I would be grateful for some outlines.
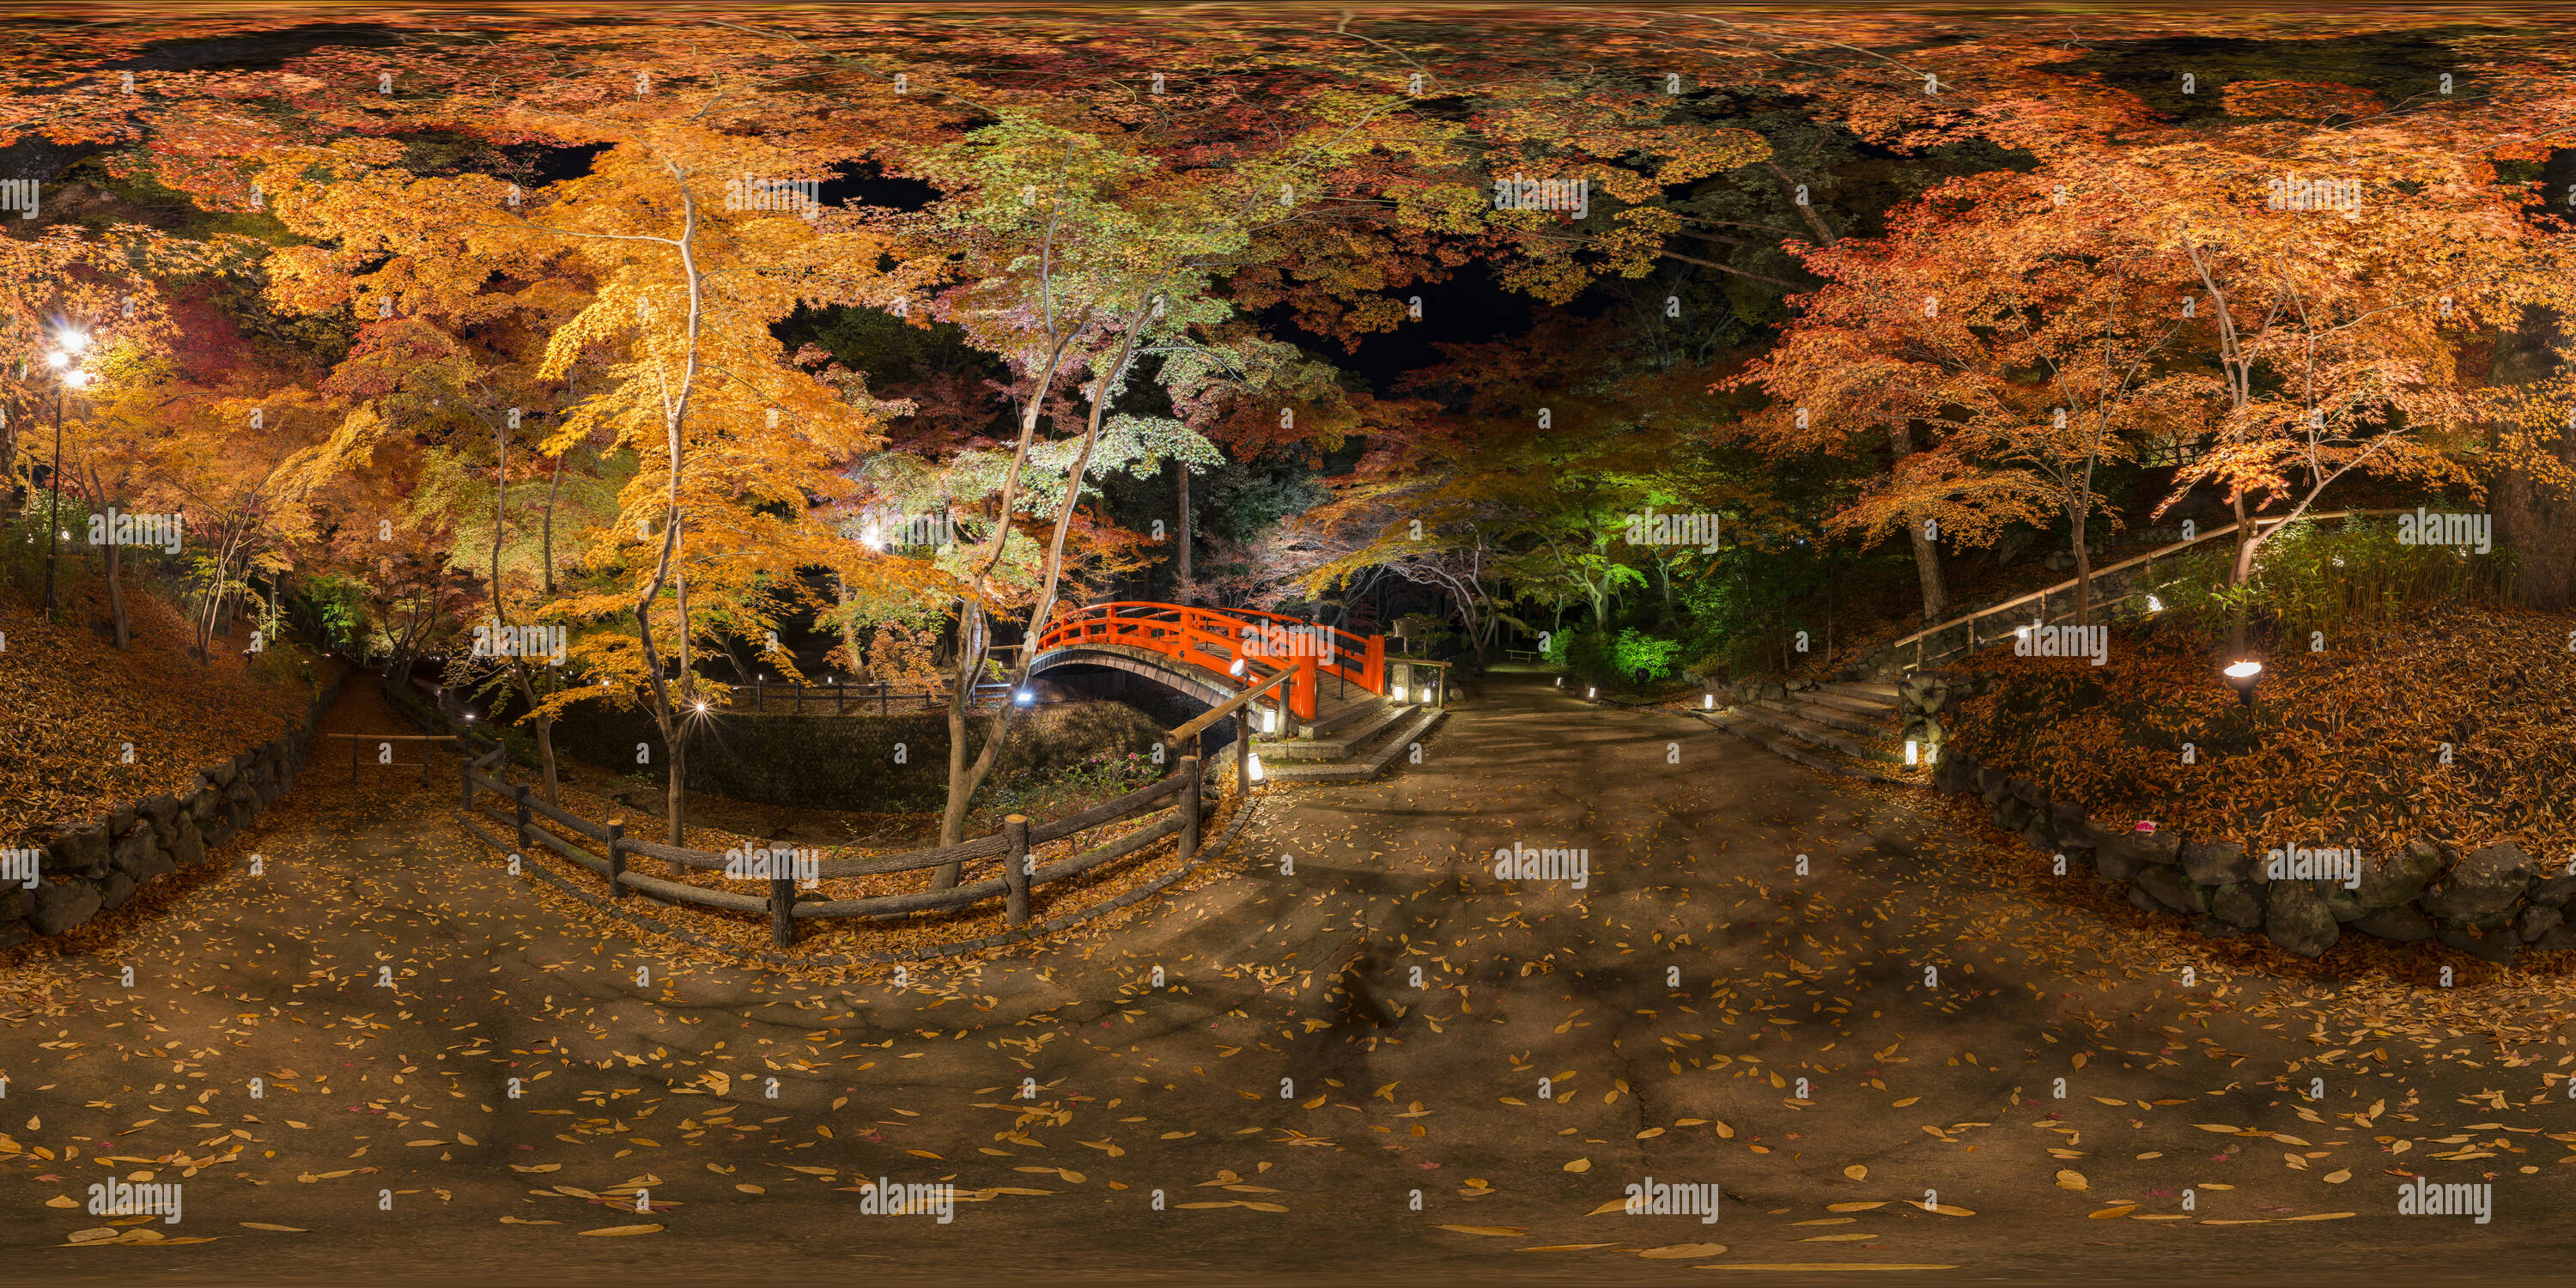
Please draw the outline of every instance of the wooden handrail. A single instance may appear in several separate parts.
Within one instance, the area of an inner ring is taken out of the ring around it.
[[[1205,713],[1166,733],[1163,740],[1168,747],[1181,748],[1213,724],[1243,708],[1262,695],[1293,678],[1295,671],[1282,670]]]
[[[621,824],[603,827],[533,798],[526,786],[510,784],[480,772],[499,763],[506,749],[496,743],[490,751],[462,763],[462,821],[471,833],[496,849],[516,853],[512,846],[473,823],[476,816],[491,818],[516,834],[519,851],[538,844],[609,880],[614,895],[636,890],[661,900],[746,913],[768,912],[777,943],[793,943],[795,920],[837,916],[870,917],[962,908],[992,897],[1006,898],[1006,917],[1015,927],[1029,920],[1027,891],[1031,886],[1063,879],[1135,851],[1166,836],[1179,835],[1184,860],[1194,848],[1203,809],[1199,756],[1184,756],[1172,774],[1092,808],[1034,827],[1015,815],[1002,832],[953,845],[889,855],[826,861],[816,866],[817,877],[846,877],[935,868],[954,862],[1008,856],[1014,864],[1033,847],[1150,810],[1169,797],[1178,801],[1162,818],[1106,845],[1026,874],[1002,873],[991,879],[952,887],[856,900],[797,900],[792,880],[772,880],[766,897],[641,875],[627,870],[623,859],[630,854],[704,870],[723,870],[731,861],[721,855],[626,837]],[[541,817],[587,839],[607,842],[605,859],[531,823]],[[1294,673],[1280,672],[1234,700],[1227,710],[1275,687]],[[476,802],[477,789],[509,798],[509,812]],[[485,739],[467,733],[458,738],[470,748]]]
[[[2097,581],[2109,575],[2238,531],[2240,524],[2232,522],[2222,527],[2175,544],[2090,571],[2090,577],[2077,577],[1895,639],[1885,646],[1890,651],[1912,644],[1918,645],[1926,638],[2018,606],[2072,590],[2082,581]],[[2366,517],[2410,513],[2407,509],[2357,509],[2295,516],[2300,521],[2320,521],[2357,515]],[[2294,516],[2257,517],[2253,521],[2259,526],[2276,526],[2291,521]]]

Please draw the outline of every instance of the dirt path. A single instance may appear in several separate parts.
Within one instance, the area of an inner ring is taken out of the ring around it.
[[[454,771],[311,766],[284,801],[224,851],[222,873],[137,900],[65,960],[61,1011],[0,1027],[0,1130],[29,1152],[0,1160],[0,1280],[751,1282],[918,1278],[1707,1280],[1710,1267],[1930,1266],[1914,1278],[2476,1277],[2558,1263],[2570,1168],[2566,1038],[2499,986],[2429,996],[2376,970],[2343,981],[2106,907],[1924,798],[1853,791],[1682,717],[1594,709],[1502,676],[1397,778],[1272,794],[1221,877],[1158,905],[1111,934],[1021,956],[813,983],[676,957],[565,919],[448,821]],[[72,1206],[108,1176],[184,1184],[183,1246],[55,1246],[109,1222]],[[2412,1163],[2439,1182],[2493,1182],[2494,1220],[2396,1215],[2397,1175]],[[1722,1219],[1591,1213],[1647,1180],[1724,1187]],[[964,1188],[953,1218],[859,1215],[859,1184],[880,1177]],[[1495,879],[1492,854],[1513,847],[1585,850],[1584,881]],[[374,691],[353,684],[325,729],[399,731]],[[1765,1281],[1843,1276],[1777,1269]]]

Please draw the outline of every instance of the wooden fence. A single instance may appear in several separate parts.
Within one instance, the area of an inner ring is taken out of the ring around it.
[[[863,877],[960,865],[962,877],[954,887],[843,900],[798,897],[794,877],[770,875],[765,895],[709,888],[636,872],[629,864],[636,857],[672,865],[674,875],[689,869],[723,871],[734,862],[724,855],[627,837],[622,824],[597,824],[535,798],[530,787],[496,776],[508,753],[498,742],[470,733],[462,735],[469,752],[461,764],[460,822],[497,851],[527,854],[542,846],[608,881],[614,899],[638,892],[669,902],[768,916],[776,944],[793,944],[799,919],[866,918],[959,910],[995,897],[1003,900],[1006,920],[1014,928],[1028,923],[1032,889],[1071,878],[1177,835],[1179,859],[1186,864],[1198,850],[1209,786],[1198,754],[1181,754],[1171,775],[1077,814],[1042,823],[1011,814],[1000,832],[952,845],[888,855],[820,860],[811,871],[818,878]],[[1032,858],[1035,848],[1147,813],[1160,813],[1156,820],[1094,848],[1042,866]],[[1174,748],[1192,747],[1199,732],[1292,678],[1283,671],[1165,736]],[[1250,788],[1249,720],[1237,720],[1236,748],[1240,791]],[[993,875],[968,881],[968,868],[990,864]],[[484,830],[484,821],[508,828],[508,840]],[[572,834],[571,840],[539,825],[540,820]]]
[[[2003,640],[2012,629],[1979,637],[1977,627],[1981,620],[2034,605],[2034,615],[2046,624],[2071,617],[2076,604],[2075,591],[2081,578],[2070,579],[1896,639],[1882,652],[1900,654],[1910,647],[1915,657],[1901,664],[1908,672]],[[2097,584],[2134,568],[2143,568],[2142,576],[2152,575],[2153,562],[2237,532],[2239,524],[2230,524],[2091,571],[2090,580]],[[2123,594],[2094,600],[2091,607],[2108,618],[2134,601],[2146,598],[2147,591],[2134,589]],[[2302,522],[2320,522],[2350,516],[2376,517],[2413,512],[2401,509],[2355,509],[2300,516]],[[1956,643],[1934,650],[1929,642],[1960,627],[1965,631]],[[2259,532],[2289,521],[2287,517],[2258,517],[2253,520]],[[2059,597],[2059,612],[2051,614],[2050,597]]]

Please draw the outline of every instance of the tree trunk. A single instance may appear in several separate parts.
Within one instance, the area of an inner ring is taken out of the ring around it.
[[[2076,624],[2080,626],[2089,625],[2091,565],[2086,537],[2086,522],[2089,505],[2069,508],[2077,574],[2077,591]]]
[[[557,455],[543,520],[544,592],[550,600],[556,593],[552,547],[552,522],[559,494],[563,457]]]
[[[2231,596],[2229,638],[2230,662],[2245,660],[2246,650],[2248,605],[2243,593],[2249,582],[2256,544],[2252,537],[2252,525],[2240,493],[2232,502],[2237,523],[2234,535],[2234,554],[2231,562],[2230,587],[2235,594]]]
[[[1178,573],[1181,590],[1181,599],[1184,604],[1196,604],[1196,597],[1188,589],[1193,579],[1192,549],[1194,529],[1193,525],[1189,467],[1186,461],[1175,461],[1178,472]]]
[[[105,561],[115,646],[122,651],[130,648],[129,620],[121,586],[121,550],[117,543],[110,541],[105,546]]]
[[[1906,520],[1909,538],[1917,567],[1919,586],[1923,602],[1923,619],[1927,624],[1938,621],[1947,604],[1936,544],[1924,533],[1921,516],[1909,515]],[[1901,425],[1889,428],[1888,435],[1893,454],[1892,468],[1914,452],[1910,427]]]
[[[2514,547],[2520,557],[2514,591],[2523,604],[2543,611],[2560,612],[2576,604],[2576,498],[2554,492],[2528,470],[2512,468],[2495,481],[2493,501],[2496,540]],[[2559,369],[2552,347],[2562,332],[2556,314],[2535,309],[2527,311],[2519,328],[2498,337],[2489,383],[2498,386],[2519,385],[2545,379]],[[2554,453],[2567,467],[2576,468],[2576,432],[2561,431]],[[2550,170],[2570,172],[2559,182],[2576,182],[2576,155],[2553,153]],[[2489,432],[2490,447],[2495,446],[2493,429]]]

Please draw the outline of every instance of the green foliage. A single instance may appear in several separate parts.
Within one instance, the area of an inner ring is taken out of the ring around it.
[[[58,602],[67,602],[92,575],[84,539],[91,510],[80,498],[65,493],[59,499],[44,489],[28,488],[26,508],[0,524],[0,569],[28,604],[41,604],[46,571],[48,516],[59,504],[59,531],[71,535],[57,539],[55,581]]]
[[[1553,665],[1566,666],[1577,639],[1583,632],[1571,629],[1555,631],[1549,635],[1541,654],[1544,660]]]
[[[2255,617],[2294,635],[2381,623],[2420,606],[2442,602],[2501,603],[2510,599],[2519,557],[2501,545],[2484,555],[2456,548],[2400,544],[2395,520],[2352,517],[2330,524],[2302,521],[2286,527],[2263,542],[2249,585],[2233,592],[2227,585],[2231,550],[2225,546],[2158,562],[2155,579],[2141,588],[2157,598],[2166,614],[2177,614],[2205,633],[2222,631],[2231,609],[2241,601]]]
[[[304,585],[300,605],[315,635],[332,651],[354,655],[365,628],[364,617],[365,585],[355,578],[335,573],[325,573],[311,579]]]
[[[1642,672],[1651,680],[1669,679],[1678,672],[1677,662],[1683,650],[1682,640],[1654,635],[1631,627],[1620,630],[1614,645],[1613,661],[1622,677],[1633,678]]]
[[[991,791],[978,812],[986,817],[978,831],[998,831],[1007,815],[1018,814],[1041,821],[1063,817],[1098,805],[1151,783],[1166,774],[1166,767],[1154,764],[1147,754],[1132,751],[1123,753],[1101,752],[1052,772],[1033,771]]]

